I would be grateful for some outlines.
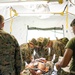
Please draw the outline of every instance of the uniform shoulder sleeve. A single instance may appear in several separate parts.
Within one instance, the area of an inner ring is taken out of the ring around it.
[[[65,47],[65,48],[69,48],[73,50],[74,50],[75,44],[75,38],[71,38],[73,39],[69,40]]]

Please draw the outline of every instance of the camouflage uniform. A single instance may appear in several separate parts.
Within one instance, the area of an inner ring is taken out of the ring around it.
[[[48,38],[44,38],[42,45],[43,43],[43,54],[45,59],[46,57],[46,60],[50,60],[50,58],[49,47],[47,47],[48,42],[49,44],[49,39]]]
[[[36,42],[37,43],[33,42],[35,45],[35,50],[37,54],[36,54],[38,58],[42,58],[40,57],[46,58],[47,61],[48,59],[48,55],[49,57],[48,51],[49,53],[48,48],[46,45],[48,44],[49,40],[50,39],[46,38],[39,37]]]
[[[21,62],[20,49],[19,45],[17,41],[14,37],[14,36],[11,35],[2,30],[0,30],[0,73],[3,75],[20,75],[21,67]]]
[[[49,42],[49,38],[45,38],[39,37],[37,40],[33,38],[30,42],[33,43],[34,47],[36,53],[34,57],[36,58],[34,59],[38,58],[42,58],[40,57],[46,58],[46,60],[50,60],[50,55],[52,54],[49,54],[49,48],[51,47],[47,47],[47,45]],[[34,51],[34,50],[33,49],[33,51]]]
[[[43,42],[44,38],[40,37],[37,39],[38,46],[35,50],[38,55],[38,58],[44,57],[44,53],[43,46]]]
[[[23,62],[24,64],[25,62],[30,63],[31,61],[31,52],[29,48],[29,44],[27,43],[25,43],[20,46],[22,56]]]
[[[59,56],[63,56],[63,55],[65,51],[65,45],[61,42],[57,40],[53,42],[53,48],[55,56],[55,58],[54,63],[58,61]]]

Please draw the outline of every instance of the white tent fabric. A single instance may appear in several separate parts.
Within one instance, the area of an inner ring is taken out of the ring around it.
[[[6,3],[0,2],[0,14],[2,14],[5,18],[5,25],[4,29],[9,33],[11,32],[11,34],[13,34],[17,39],[20,45],[21,44],[27,42],[28,38],[28,34],[27,25],[30,27],[38,27],[43,28],[58,27],[62,27],[63,24],[64,26],[64,35],[70,39],[71,38],[74,36],[71,29],[70,24],[73,19],[74,19],[75,15],[75,10],[74,12],[75,7],[74,4],[70,3],[72,2],[67,3],[69,2],[65,2],[61,4],[57,3],[59,2],[39,3],[40,2],[36,3],[35,2],[33,3],[26,4],[26,2],[18,2],[12,3],[14,2],[10,3]],[[11,23],[11,18],[12,20],[12,33],[10,29]],[[68,11],[66,10],[66,6],[68,6]],[[32,34],[30,34],[29,36],[30,38]],[[67,22],[68,22],[68,27],[65,26],[67,26]],[[68,15],[68,19],[67,17]],[[34,36],[36,36],[35,34]],[[67,18],[67,21],[66,20]]]
[[[51,16],[50,18],[46,19],[40,19],[34,16],[31,16],[27,17],[29,16],[25,16],[19,17],[21,16],[13,18],[12,31],[11,35],[12,33],[17,39],[20,45],[21,44],[27,42],[28,38],[30,37],[30,39],[32,35],[34,35],[35,36],[39,34],[36,33],[35,35],[33,34],[35,33],[31,34],[28,35],[27,25],[30,27],[37,27],[44,28],[57,27],[62,27],[63,24],[64,26],[64,31],[65,37],[68,37],[69,39],[73,37],[73,33],[70,26],[71,21],[74,19],[74,16],[70,14],[69,15],[69,19],[68,23],[69,21],[68,25],[69,24],[67,29],[66,27],[66,15],[62,16]],[[5,28],[4,29],[8,32],[10,33],[10,20],[7,20],[5,23]],[[46,33],[45,36],[47,36]],[[51,38],[51,35],[50,36]]]
[[[15,12],[16,14],[17,12],[18,16],[40,16],[41,14],[41,16],[45,15],[45,17],[44,17],[45,19],[47,14],[47,18],[54,14],[61,14],[62,12],[65,13],[66,8],[68,5],[68,12],[74,15],[75,13],[74,8],[75,10],[75,5],[74,5],[69,1],[70,2],[66,1],[61,4],[60,4],[57,2],[52,2],[46,3],[48,2],[43,2],[43,3],[39,1],[40,2],[32,2],[34,3],[30,2],[23,2],[19,1],[21,2],[12,2],[8,3],[10,2],[6,3],[0,3],[0,14],[3,14],[7,20],[7,18],[10,18],[10,8],[12,8],[13,14],[12,16],[14,16]],[[7,12],[7,16],[6,14]]]

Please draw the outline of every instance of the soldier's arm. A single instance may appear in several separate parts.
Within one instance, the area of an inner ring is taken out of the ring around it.
[[[68,50],[67,48],[65,52],[62,60],[56,63],[56,67],[58,70],[62,67],[66,67],[71,59],[73,52],[72,50],[68,48]]]

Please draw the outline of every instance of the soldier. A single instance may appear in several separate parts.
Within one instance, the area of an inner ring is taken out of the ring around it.
[[[47,39],[48,41],[46,45],[47,50],[48,48],[48,60],[51,61],[53,57],[54,53],[53,46],[53,40],[50,40],[49,38]]]
[[[70,65],[70,74],[68,75],[75,75],[75,37],[73,38],[72,39],[67,42],[69,43],[67,43],[65,48],[66,48],[64,55],[61,61],[58,61],[55,65],[57,70],[59,70],[64,67],[66,67],[69,63],[72,58],[72,61]],[[75,18],[71,23],[72,28],[73,30],[74,35],[75,33]],[[64,75],[65,75],[65,74],[64,73]]]
[[[23,63],[22,61],[23,65],[22,63],[23,66],[23,70],[25,66],[25,62],[29,63],[28,64],[33,60],[33,56],[34,46],[33,42],[30,41],[29,43],[24,43],[20,45],[21,52],[22,58]]]
[[[51,46],[49,45],[50,41],[50,39],[48,38],[44,38],[42,45],[43,43],[43,49],[44,59],[45,57],[47,61],[48,59],[48,61],[51,60],[50,55]]]
[[[61,42],[57,40],[56,39],[53,43],[53,48],[55,56],[55,58],[54,62],[55,64],[58,60],[59,56],[63,56],[65,49],[65,45]]]
[[[20,49],[19,45],[17,41],[14,36],[11,35],[3,30],[4,24],[4,18],[1,14],[0,16],[0,75],[20,75],[21,69],[21,62]]]
[[[63,56],[65,51],[65,47],[68,41],[69,41],[68,38],[64,37],[64,38],[59,39],[54,42],[54,46],[53,46],[55,51],[56,57],[55,63],[56,61],[57,63],[59,56]]]
[[[30,42],[29,41],[31,48],[32,46],[31,52],[34,59],[40,58],[39,57],[38,52],[38,48],[39,48],[37,40],[34,38],[32,38]]]
[[[44,55],[43,52],[44,54],[43,50],[44,52],[43,48],[43,44],[44,38],[43,37],[39,37],[38,39],[37,37],[38,47],[36,51],[38,54],[39,58],[44,57]]]
[[[25,62],[30,63],[31,61],[31,52],[29,47],[29,43],[23,43],[25,44],[21,44],[20,46],[22,57],[23,63],[23,68],[24,66],[23,70],[25,67]]]

